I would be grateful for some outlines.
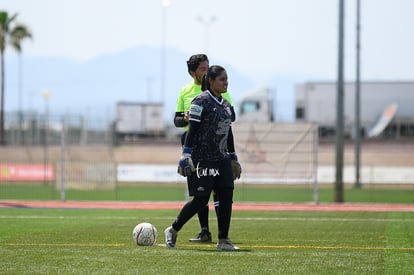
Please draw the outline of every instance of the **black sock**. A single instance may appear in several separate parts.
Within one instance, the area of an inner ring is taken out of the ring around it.
[[[198,213],[198,216],[200,224],[202,231],[209,231],[209,223],[208,219],[209,215],[209,208],[207,203]]]
[[[185,223],[189,220],[204,207],[208,203],[209,197],[195,197],[190,201],[185,204],[178,215],[175,221],[173,222],[172,227],[177,231],[181,230]]]
[[[228,234],[230,226],[231,217],[232,211],[232,207],[233,189],[227,188],[229,189],[222,189],[219,193],[218,192],[220,205],[218,209],[218,237],[219,239],[223,239],[228,238]]]

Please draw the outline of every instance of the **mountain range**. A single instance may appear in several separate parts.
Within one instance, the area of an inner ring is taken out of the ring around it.
[[[187,71],[186,61],[190,56],[174,48],[165,48],[165,59],[161,60],[162,52],[161,48],[137,47],[118,52],[100,56],[84,61],[75,61],[57,57],[19,57],[15,54],[6,56],[6,85],[5,108],[6,112],[14,112],[19,110],[44,113],[46,104],[51,115],[72,114],[86,115],[94,119],[114,120],[116,103],[121,101],[144,102],[164,102],[166,121],[171,121],[174,113],[176,100],[179,92],[184,85],[192,80]],[[210,65],[219,64],[225,67],[229,75],[229,90],[236,106],[245,93],[256,88],[254,76],[246,76],[228,64],[213,61],[210,56]],[[270,85],[278,84],[278,89],[284,89],[283,95],[279,92],[276,97],[280,98],[277,110],[282,120],[290,120],[294,110],[293,97],[293,81],[279,78],[269,81]],[[47,101],[43,95],[46,90],[50,93]],[[165,64],[165,70],[161,71],[162,64]]]

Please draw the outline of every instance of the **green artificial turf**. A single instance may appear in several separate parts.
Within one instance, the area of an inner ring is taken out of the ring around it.
[[[195,244],[187,241],[199,231],[197,218],[191,219],[178,234],[177,248],[172,250],[165,247],[163,232],[165,228],[171,224],[178,212],[174,210],[95,210],[34,209],[0,208],[0,274],[261,274],[414,274],[414,213],[410,212],[373,213],[361,212],[272,212],[234,211],[230,232],[231,240],[242,249],[236,252],[224,252],[216,250],[215,244]],[[146,247],[139,247],[132,241],[132,229],[138,223],[144,221],[153,223],[158,229],[158,240],[156,246]],[[217,225],[213,211],[210,211],[210,225],[214,241],[217,240]]]
[[[119,185],[113,190],[78,190],[70,189],[65,191],[65,200],[100,200],[106,201],[110,200],[127,201],[182,201],[186,199],[186,184],[182,183],[176,184],[149,184]],[[239,202],[297,202],[301,203],[314,202],[314,190],[312,185],[302,185],[298,186],[292,185],[271,185],[235,184],[234,201]],[[359,189],[350,187],[344,188],[344,202],[395,203],[414,203],[414,189],[411,185],[394,187],[392,185],[372,187],[368,185]],[[61,190],[51,186],[40,184],[36,185],[12,184],[0,184],[0,199],[37,200],[57,200],[61,199]],[[334,202],[334,185],[321,185],[318,189],[318,201],[324,203]]]

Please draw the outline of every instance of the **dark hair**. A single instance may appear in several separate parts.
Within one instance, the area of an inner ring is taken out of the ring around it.
[[[217,65],[212,65],[214,66],[210,66],[206,74],[204,75],[202,83],[202,88],[201,86],[202,91],[209,90],[210,90],[210,84],[208,80],[210,78],[213,80],[217,78],[225,69],[221,66]]]
[[[200,64],[200,63],[205,61],[209,62],[207,55],[203,54],[195,54],[190,57],[188,61],[186,61],[188,69],[188,73],[191,75],[190,71],[196,71]]]

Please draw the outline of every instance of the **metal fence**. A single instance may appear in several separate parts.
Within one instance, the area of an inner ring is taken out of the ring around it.
[[[236,137],[236,148],[239,158],[243,164],[243,177],[240,182],[250,183],[283,184],[309,184],[313,185],[313,193],[314,201],[318,202],[317,168],[318,170],[318,129],[317,125],[309,123],[236,123],[233,126]]]
[[[26,192],[40,192],[35,197],[41,199],[66,199],[67,190],[91,191],[89,190],[113,192],[113,199],[117,199],[117,191],[120,184],[126,185],[130,182],[159,182],[176,180],[176,160],[179,150],[179,139],[175,140],[172,152],[165,147],[166,139],[157,146],[152,139],[151,153],[147,151],[148,144],[132,146],[126,151],[116,148],[112,140],[112,128],[109,121],[92,120],[81,116],[46,116],[29,114],[21,117],[17,116],[8,117],[7,126],[7,146],[0,147],[0,199],[14,193],[16,198],[23,198]],[[243,164],[243,177],[240,183],[263,183],[268,184],[293,183],[314,185],[314,200],[317,201],[317,164],[318,130],[316,125],[301,123],[288,124],[274,123],[251,124],[235,123],[234,128],[237,152]],[[119,169],[128,163],[128,177],[126,183],[122,180],[126,170]],[[151,171],[146,165],[148,159],[153,161]],[[172,155],[172,161],[166,161],[167,155]],[[136,156],[146,160],[140,163]],[[141,169],[146,169],[146,173],[140,173]],[[150,175],[150,179],[141,176]],[[162,175],[167,179],[161,179]]]
[[[108,120],[77,115],[64,115],[44,114],[33,112],[24,113],[16,112],[6,114],[5,127],[5,136],[6,144],[11,146],[16,145],[25,145],[29,146],[44,145],[57,145],[61,143],[62,131],[64,132],[65,140],[66,144],[75,144],[79,145],[96,144],[112,144],[112,123]]]
[[[116,182],[116,167],[112,154],[112,130],[111,123],[102,119],[91,119],[84,116],[74,115],[60,115],[29,113],[10,113],[6,115],[5,134],[6,146],[1,148],[0,159],[0,183],[2,187],[2,193],[16,193],[16,197],[20,198],[26,193],[39,192],[38,198],[56,199],[56,190],[61,192],[60,198],[65,200],[65,190],[69,189],[84,190],[114,190]]]
[[[90,119],[80,116],[46,116],[27,113],[21,123],[18,115],[8,116],[6,122],[7,146],[0,146],[0,199],[10,198],[17,199],[71,199],[71,194],[82,192],[89,194],[106,193],[106,199],[120,200],[130,187],[136,188],[137,183],[159,182],[182,184],[184,193],[185,180],[177,175],[176,164],[180,153],[179,136],[172,140],[163,139],[139,140],[118,147],[112,141],[112,127],[110,122],[103,119]],[[245,124],[236,122],[233,126],[236,149],[243,168],[243,172],[239,187],[252,184],[292,184],[297,183],[306,185],[309,199],[313,192],[314,202],[318,201],[318,183],[334,183],[334,169],[333,162],[326,152],[322,154],[318,153],[318,125],[302,123],[249,123]],[[410,153],[400,151],[407,150],[403,147],[395,152],[387,149],[380,156],[385,159],[379,162],[376,150],[373,154],[365,153],[361,177],[363,184],[391,183],[412,184],[412,159]],[[344,168],[344,181],[351,184],[354,173],[351,169],[352,160]],[[398,165],[389,165],[398,159]]]

